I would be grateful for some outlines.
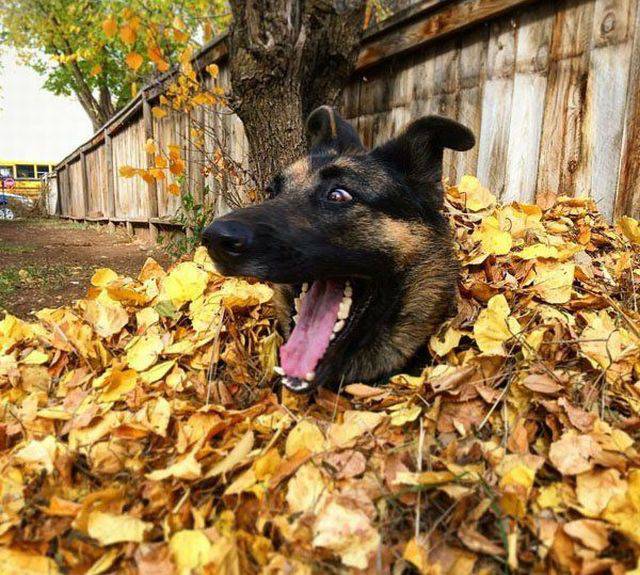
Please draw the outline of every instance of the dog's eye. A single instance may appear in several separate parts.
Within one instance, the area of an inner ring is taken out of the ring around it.
[[[340,203],[348,202],[353,199],[350,193],[342,188],[334,188],[328,192],[327,196],[327,200],[331,202]]]

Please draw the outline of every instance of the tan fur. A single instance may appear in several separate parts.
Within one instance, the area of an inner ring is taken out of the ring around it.
[[[337,135],[337,127],[334,109],[330,107],[328,107],[329,118],[330,122],[331,137],[336,139]]]
[[[291,310],[293,303],[293,297],[294,299],[293,289],[290,285],[280,284],[274,284],[273,287],[274,291],[274,295],[272,299],[272,304],[274,308],[276,316],[281,328],[283,335],[288,339],[292,326]]]
[[[303,189],[309,185],[311,178],[309,162],[308,158],[302,158],[294,163],[286,169],[284,173],[286,177],[287,182],[290,187]]]
[[[403,267],[415,261],[423,253],[425,243],[428,239],[429,232],[427,228],[422,224],[395,219],[384,215],[380,220],[378,233],[388,242],[393,245],[397,262]]]

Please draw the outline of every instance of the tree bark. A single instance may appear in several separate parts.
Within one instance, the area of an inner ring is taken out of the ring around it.
[[[250,166],[259,190],[263,190],[277,171],[303,155],[306,149],[304,122],[309,112],[318,105],[335,104],[353,70],[363,29],[366,0],[231,0],[233,21],[230,32],[229,61],[232,90],[230,104],[243,122],[250,149]]]

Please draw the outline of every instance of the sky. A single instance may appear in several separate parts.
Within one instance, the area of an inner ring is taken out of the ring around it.
[[[56,96],[42,88],[44,78],[29,68],[21,65],[17,62],[15,52],[7,50],[2,59],[0,70],[0,159],[6,160],[33,161],[39,163],[57,163],[77,147],[92,136],[92,128],[89,119],[76,99]]]

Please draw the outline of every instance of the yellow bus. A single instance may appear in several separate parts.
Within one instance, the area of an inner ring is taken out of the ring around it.
[[[12,177],[15,181],[15,185],[11,190],[5,189],[5,191],[29,197],[34,199],[39,195],[41,187],[41,178],[45,175],[53,170],[54,163],[50,162],[17,161],[11,160],[7,160],[0,158],[0,176],[5,177]]]

